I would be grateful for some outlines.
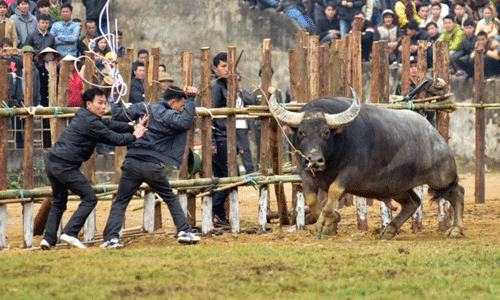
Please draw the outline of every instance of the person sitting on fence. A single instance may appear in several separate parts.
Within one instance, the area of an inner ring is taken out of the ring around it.
[[[453,15],[448,15],[443,19],[445,30],[440,36],[438,40],[449,41],[449,54],[452,58],[456,53],[460,51],[461,43],[465,36],[460,25],[456,24]],[[452,63],[450,66],[450,71],[452,74],[456,73],[457,66]]]
[[[117,120],[138,120],[149,113],[149,129],[145,134],[143,138],[129,145],[122,168],[122,172],[116,197],[113,202],[103,234],[104,242],[100,247],[106,249],[123,247],[119,240],[119,232],[123,225],[126,208],[142,183],[146,182],[164,201],[168,207],[177,230],[177,238],[180,243],[196,243],[201,239],[193,233],[177,197],[173,192],[165,173],[166,165],[171,165],[178,169],[182,163],[184,152],[186,147],[188,130],[193,126],[195,111],[194,97],[199,91],[193,87],[187,87],[186,92],[175,86],[170,86],[163,99],[158,100],[156,104],[145,105],[141,103],[135,104],[127,109],[127,114],[124,113],[121,103],[112,107],[113,118]]]
[[[5,23],[4,32],[4,37],[2,38],[9,38],[17,47],[18,41],[16,27],[14,21],[7,17],[7,13],[8,5],[5,1],[1,0],[0,3],[0,23]]]
[[[385,9],[382,15],[383,21],[383,25],[375,27],[374,41],[384,40],[388,41],[389,55],[389,63],[396,63],[400,58],[401,54],[398,49],[398,43],[400,39],[402,34],[397,24],[395,24],[395,15],[393,11],[389,9]]]
[[[500,62],[499,43],[493,39],[489,39],[487,32],[482,31],[477,34],[477,42],[474,50],[484,50],[484,74],[486,78],[496,75],[500,75]],[[464,70],[467,74],[466,80],[474,76],[475,71],[474,64],[475,51],[473,51],[470,56],[470,59],[462,58],[457,60],[457,64],[460,69]]]
[[[325,15],[316,22],[316,35],[319,35],[320,43],[331,41],[331,40],[340,38],[340,29],[339,20],[336,14],[336,9],[333,2],[327,4],[325,11]]]
[[[477,40],[477,36],[474,34],[475,30],[475,24],[472,19],[468,19],[465,23],[463,29],[465,36],[461,43],[461,51],[457,52],[450,58],[453,64],[458,67],[457,60],[469,60],[470,56],[474,50]],[[459,69],[454,75],[461,76],[465,74],[464,70]]]
[[[88,160],[94,151],[97,142],[118,146],[124,146],[132,143],[141,138],[147,130],[143,125],[148,120],[147,115],[137,125],[133,126],[127,122],[120,122],[102,118],[107,107],[107,102],[103,90],[96,88],[91,88],[84,92],[82,99],[83,107],[78,110],[71,122],[51,149],[49,156],[45,163],[45,169],[52,188],[54,200],[48,217],[45,234],[39,246],[44,250],[48,250],[55,246],[57,241],[57,234],[62,216],[67,207],[68,189],[79,196],[82,201],[62,231],[61,241],[75,247],[86,248],[78,239],[78,235],[89,215],[95,207],[98,200],[92,187],[80,170],[82,163]]]

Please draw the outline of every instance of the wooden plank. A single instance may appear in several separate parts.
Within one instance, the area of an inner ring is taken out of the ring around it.
[[[300,103],[304,103],[308,102],[309,90],[308,79],[308,62],[307,60],[309,44],[309,34],[304,30],[302,30],[297,33],[296,38],[296,49],[295,49],[298,80],[297,81],[297,101]]]
[[[352,56],[351,61],[351,70],[352,74],[351,78],[352,86],[362,101],[363,101],[363,93],[362,70],[362,64],[361,41],[361,32],[356,31],[351,34],[352,53],[351,51]]]
[[[485,108],[476,108],[475,117],[475,155],[476,159],[475,164],[475,203],[485,204],[485,147],[486,149],[485,140],[486,125],[485,112]],[[480,104],[484,103],[485,88],[484,73],[484,50],[475,50],[474,68],[475,68],[474,78],[475,82],[475,103]]]
[[[290,48],[288,52],[289,56],[290,89],[291,97],[291,102],[297,102],[298,96],[297,97],[298,91],[298,87],[297,83],[298,79],[298,74],[295,51]],[[298,185],[296,184],[292,184],[292,205],[294,209],[292,215],[291,220],[292,224],[296,219],[296,215],[295,210],[297,202],[296,194]],[[292,154],[292,165],[295,166],[297,165],[296,156]],[[266,206],[267,209],[267,203]]]
[[[153,192],[147,192],[144,198],[143,224],[143,227],[145,232],[150,233],[154,232],[155,228],[154,222],[155,216],[155,204],[156,200],[155,193]]]
[[[352,77],[351,68],[351,55],[352,51],[351,46],[349,41],[350,37],[350,34],[347,34],[342,37],[342,55],[341,53],[342,61],[342,78],[344,83],[343,88],[342,95],[347,97],[351,96],[350,89],[352,85],[351,75]]]
[[[269,185],[264,185],[260,187],[259,192],[259,203],[258,224],[258,229],[259,233],[266,233],[267,215],[269,199]]]
[[[309,67],[310,71],[309,76],[309,99],[315,99],[319,97],[319,35],[315,35],[310,37],[310,44]]]
[[[24,148],[23,179],[23,189],[30,190],[34,188],[34,170],[33,166],[34,160],[33,137],[34,131],[34,118],[31,114],[30,116],[25,117]],[[23,57],[24,75],[24,83],[25,87],[24,96],[24,103],[26,107],[33,107],[33,53],[25,53]],[[23,204],[23,223],[24,243],[24,247],[29,248],[33,246],[34,211],[34,203],[31,198],[31,201],[25,202]],[[56,71],[53,72],[57,75]],[[49,83],[49,88],[51,87]]]
[[[379,43],[378,41],[373,43],[372,51],[371,72],[371,77],[370,98],[370,102],[373,103],[379,103],[380,91],[380,60],[379,47]]]
[[[58,102],[57,91],[58,84],[57,83],[58,81],[57,62],[53,61],[49,62],[48,61],[49,83],[49,106],[58,106]],[[50,128],[52,146],[57,140],[54,139],[56,123],[56,119],[54,115],[54,118],[50,118]]]
[[[8,173],[7,170],[8,148],[8,118],[1,117],[0,120],[0,191],[7,190],[7,177]],[[8,79],[7,60],[0,60],[0,101],[7,101],[8,99],[9,82]],[[7,205],[0,205],[0,250],[6,248],[7,226]]]
[[[331,94],[330,71],[331,73],[330,58],[330,47],[326,44],[322,44],[319,49],[319,96],[321,97],[330,96]]]
[[[330,79],[331,87],[331,95],[343,95],[343,89],[344,91],[343,83],[344,81],[342,77],[342,69],[343,61],[341,56],[343,52],[343,42],[339,40],[332,40],[330,52],[331,54],[330,63],[330,69],[331,81]]]
[[[156,103],[158,99],[159,80],[158,82],[159,74],[159,65],[160,49],[157,47],[152,47],[151,50],[151,55],[147,58],[149,59],[148,66],[148,73],[146,89],[145,94],[145,102]]]
[[[203,116],[201,121],[202,133],[201,137],[202,147],[202,165],[200,177],[207,178],[212,177],[212,151],[211,147],[212,143],[212,122],[210,116]],[[202,107],[211,108],[212,104],[211,93],[211,72],[210,49],[211,48],[205,47],[200,49],[201,53],[200,59],[201,67],[201,89],[200,93],[202,100]],[[206,196],[202,198],[202,234],[207,235],[213,227],[212,210],[212,196]]]
[[[388,41],[378,41],[380,62],[379,64],[380,68],[380,85],[379,90],[380,92],[379,103],[389,103],[389,58]]]
[[[83,231],[84,231],[83,236],[83,241],[85,242],[89,242],[95,240],[96,226],[96,209],[94,208],[87,218],[84,224]]]
[[[410,76],[409,72],[410,66],[410,49],[411,43],[410,36],[406,35],[404,35],[402,41],[402,64],[401,85],[401,95],[406,95],[409,91],[409,86]]]

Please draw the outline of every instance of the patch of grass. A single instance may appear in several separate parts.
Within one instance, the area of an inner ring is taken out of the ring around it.
[[[315,241],[306,244],[287,241],[268,241],[260,243],[240,243],[236,241],[222,245],[172,246],[148,248],[127,248],[109,251],[92,248],[85,250],[62,250],[46,252],[8,251],[0,255],[0,299],[136,299],[144,298],[157,299],[320,299],[492,299],[500,295],[500,249],[492,243],[462,240],[455,241],[407,242],[396,241],[388,242],[373,241],[341,242],[331,240]]]

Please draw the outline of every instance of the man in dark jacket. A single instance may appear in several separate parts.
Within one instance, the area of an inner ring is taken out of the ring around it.
[[[122,172],[116,197],[113,202],[103,236],[105,241],[100,247],[106,249],[123,247],[119,240],[119,232],[122,227],[127,206],[135,193],[143,182],[147,183],[167,204],[177,230],[178,242],[183,243],[196,243],[201,239],[193,233],[176,195],[171,188],[165,170],[165,164],[169,164],[178,169],[182,162],[187,139],[187,134],[194,122],[195,108],[193,97],[186,101],[187,95],[180,87],[171,86],[157,103],[146,106],[141,103],[132,105],[125,114],[121,105],[113,105],[112,111],[114,119],[127,120],[127,115],[134,121],[149,113],[149,129],[141,140],[135,142],[128,146],[127,153],[122,168]],[[193,96],[197,94],[197,89],[190,86],[187,90],[188,95]]]
[[[86,9],[86,20],[88,21],[93,20],[97,26],[97,29],[102,35],[107,33],[107,15],[105,12],[103,15],[100,24],[99,21],[100,15],[103,9],[107,2],[107,0],[81,0]],[[102,27],[102,32],[101,30]]]
[[[49,47],[54,49],[56,46],[55,37],[48,31],[50,20],[48,15],[40,15],[37,24],[37,30],[28,36],[26,40],[25,45],[32,46],[36,54],[38,54],[45,48]]]
[[[145,87],[144,86],[145,71],[145,67],[143,63],[138,63],[135,68],[133,72],[136,76],[131,79],[130,90],[130,94],[129,99],[130,103],[136,103],[143,102],[144,100]]]
[[[461,41],[461,50],[456,52],[455,54],[451,56],[452,63],[458,66],[457,61],[463,58],[462,60],[468,60],[471,54],[474,50],[477,41],[477,37],[478,36],[474,35],[475,29],[475,24],[473,20],[466,20],[464,24],[463,30],[465,34],[465,38]],[[455,75],[460,76],[464,75],[466,71],[458,70]]]
[[[331,40],[340,38],[340,29],[339,20],[336,14],[336,9],[332,1],[327,4],[325,11],[325,15],[316,22],[316,35],[319,35],[320,41],[321,43],[331,41]]]
[[[80,171],[81,164],[90,158],[98,142],[118,146],[122,146],[130,144],[141,138],[147,130],[143,125],[147,118],[143,118],[137,125],[133,126],[126,122],[119,122],[102,118],[107,107],[107,101],[103,91],[97,88],[92,88],[83,93],[82,100],[83,107],[78,110],[71,122],[51,149],[50,153],[45,165],[47,175],[51,184],[54,199],[47,223],[45,235],[40,245],[43,250],[48,250],[57,243],[57,231],[68,200],[68,189],[79,196],[83,200],[62,231],[61,241],[75,247],[86,248],[78,239],[78,234],[87,218],[97,204],[97,198],[89,182]]]
[[[335,0],[335,4],[338,9],[337,10],[338,17],[340,20],[340,26],[341,36],[343,36],[349,32],[352,27],[352,23],[355,15],[361,12],[361,8],[366,4],[366,0]]]
[[[411,20],[406,26],[406,31],[408,36],[409,34],[410,38],[410,54],[416,56],[417,56],[418,52],[418,41],[421,40],[428,40],[429,36],[426,31],[420,29],[419,25],[416,20]],[[399,52],[402,52],[402,40],[400,40],[399,43],[398,48]]]
[[[374,36],[374,26],[372,22],[366,19],[365,15],[362,11],[355,16],[355,18],[361,19],[361,29],[362,37],[361,41],[362,45],[362,60],[365,61],[369,61],[370,59],[370,54],[372,51],[372,47]]]

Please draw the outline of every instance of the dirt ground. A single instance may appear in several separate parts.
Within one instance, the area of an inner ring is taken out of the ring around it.
[[[474,194],[475,174],[460,174],[460,183],[465,187],[465,211],[464,215],[465,229],[465,238],[472,240],[497,241],[500,239],[500,178],[500,173],[486,173],[486,204],[475,204]],[[365,232],[357,230],[356,211],[355,206],[345,207],[340,210],[341,218],[338,235],[323,238],[347,242],[357,239],[377,239],[381,227],[380,210],[380,202],[374,201],[374,205],[368,207],[368,218],[369,230]],[[222,244],[236,240],[241,243],[264,242],[270,240],[282,239],[304,243],[310,242],[312,238],[316,236],[313,225],[308,225],[303,233],[287,234],[290,226],[279,227],[278,219],[267,226],[272,229],[272,233],[263,235],[241,233],[237,235],[229,234],[214,235],[210,238],[203,238],[202,243],[208,245]],[[410,222],[405,223],[400,233],[394,240],[434,240],[445,239],[444,234],[438,231],[438,206],[427,201],[430,197],[426,195],[423,210],[423,232],[412,234]],[[124,238],[124,242],[127,247],[162,246],[178,244],[171,236],[175,230],[167,206],[162,203],[162,228],[154,234]],[[241,228],[245,229],[257,227],[258,219],[258,191],[251,187],[246,186],[239,189]],[[22,208],[20,204],[8,204],[7,243],[10,249],[23,247],[22,229]],[[133,200],[128,207],[126,217],[126,228],[141,226],[143,218],[143,210],[133,210],[143,205],[141,200]],[[101,233],[105,225],[110,207],[111,202],[106,201],[98,203],[97,210],[97,233]],[[76,208],[79,202],[70,202],[67,210],[63,217],[63,224],[67,221]],[[291,184],[285,184],[289,209],[291,206]],[[201,204],[198,200],[196,216],[198,227],[201,223]],[[271,210],[278,210],[274,196],[274,191],[271,190]],[[35,237],[35,246],[39,245],[41,237]],[[35,204],[35,214],[41,205]]]

